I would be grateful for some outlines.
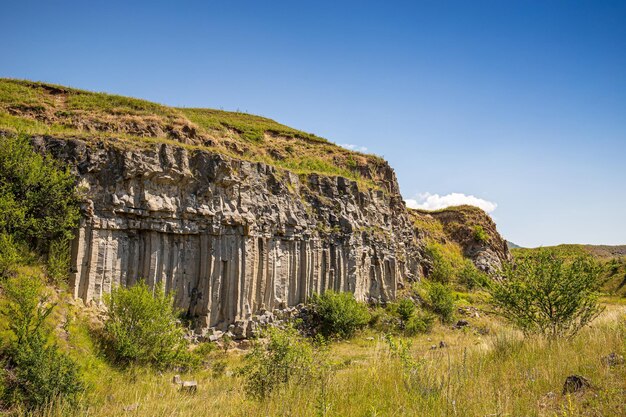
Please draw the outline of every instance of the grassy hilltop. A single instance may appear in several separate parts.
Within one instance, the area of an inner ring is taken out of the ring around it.
[[[104,140],[115,146],[139,147],[157,143],[169,143],[189,148],[216,152],[238,158],[265,163],[290,170],[297,173],[316,173],[342,176],[363,182],[370,186],[378,186],[387,166],[382,158],[345,149],[313,134],[300,131],[263,117],[243,113],[209,109],[187,108],[175,108],[139,99],[109,94],[91,92],[52,84],[10,79],[0,79],[0,130],[17,131],[34,135],[50,135],[69,138],[76,137],[88,140]]]

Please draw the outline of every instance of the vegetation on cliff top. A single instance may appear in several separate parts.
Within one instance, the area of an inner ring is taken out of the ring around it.
[[[216,152],[236,158],[265,163],[303,174],[318,173],[325,175],[341,176],[361,182],[367,185],[384,188],[384,178],[387,168],[386,162],[380,157],[347,150],[313,134],[300,131],[278,123],[270,119],[245,113],[208,109],[184,108],[174,108],[143,100],[115,95],[91,92],[62,86],[36,82],[0,78],[0,130],[25,133],[31,135],[50,135],[66,138],[81,138],[87,141],[102,140],[121,147],[141,147],[156,143],[167,143],[194,149]]]

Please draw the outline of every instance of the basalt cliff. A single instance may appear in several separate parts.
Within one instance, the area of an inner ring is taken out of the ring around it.
[[[141,279],[175,292],[176,302],[201,328],[226,328],[237,321],[245,330],[246,320],[264,310],[280,309],[304,302],[310,295],[328,290],[353,292],[359,300],[386,301],[394,298],[398,290],[428,273],[429,265],[424,249],[427,236],[421,228],[424,220],[443,223],[446,238],[457,241],[481,270],[494,271],[510,256],[490,217],[481,212],[470,219],[456,210],[430,214],[413,212],[404,205],[393,169],[379,157],[348,151],[314,135],[301,132],[257,116],[203,109],[175,109],[136,99],[82,91],[64,87],[23,81],[0,80],[0,129],[3,135],[27,134],[35,147],[68,164],[77,179],[83,215],[72,246],[71,287],[76,298],[98,303],[115,285],[131,285]],[[469,228],[447,226],[468,224],[483,221],[488,239],[475,240]]]

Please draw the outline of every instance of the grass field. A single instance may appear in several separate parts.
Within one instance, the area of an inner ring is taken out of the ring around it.
[[[111,366],[99,355],[89,336],[86,324],[79,318],[69,328],[68,346],[85,371],[90,389],[73,415],[100,416],[371,416],[618,416],[626,415],[626,366],[606,367],[600,358],[612,352],[626,355],[626,303],[621,299],[606,299],[606,312],[574,339],[551,342],[533,338],[526,339],[478,305],[478,316],[464,317],[471,324],[461,330],[439,324],[431,333],[409,338],[396,338],[408,342],[408,360],[392,355],[384,336],[369,330],[348,341],[332,343],[328,354],[334,371],[311,379],[304,385],[287,386],[263,401],[246,398],[242,377],[237,375],[245,350],[214,351],[207,356],[207,365],[201,370],[181,377],[197,380],[200,386],[195,394],[184,394],[171,382],[174,372],[161,373],[143,368],[121,370]],[[566,376],[578,373],[592,380],[593,388],[581,394],[562,395],[561,390]],[[49,416],[73,414],[57,404],[42,414]],[[442,340],[447,347],[438,348]]]

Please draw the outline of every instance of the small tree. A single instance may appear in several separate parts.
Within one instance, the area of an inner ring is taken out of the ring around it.
[[[402,298],[397,304],[396,311],[400,319],[401,323],[401,327],[404,328],[406,324],[411,318],[415,314],[416,308],[414,302],[409,298]]]
[[[289,383],[299,384],[308,381],[312,375],[313,353],[313,347],[299,335],[293,327],[288,327],[284,329],[268,328],[265,334],[267,341],[257,341],[252,350],[245,358],[245,365],[237,372],[244,377],[244,389],[249,396],[259,399],[264,399],[277,389]]]
[[[314,294],[311,300],[312,307],[318,323],[320,333],[326,337],[334,337],[346,339],[352,337],[357,330],[367,325],[370,319],[370,315],[366,305],[358,302],[354,297],[352,293],[347,292],[339,293],[332,291],[327,291],[321,295]]]
[[[454,316],[454,310],[455,304],[451,289],[446,285],[439,282],[426,283],[426,291],[425,300],[429,309],[434,313],[438,315],[443,323],[447,323],[451,322]]]
[[[159,368],[177,365],[188,365],[190,358],[188,351],[188,343],[184,336],[184,329],[177,317],[177,312],[174,307],[173,295],[166,293],[161,283],[153,289],[141,282],[131,287],[127,288],[122,287],[114,288],[107,300],[108,310],[104,328],[103,338],[105,346],[116,361],[122,364],[138,363],[155,365]]]
[[[6,362],[4,373],[5,388],[3,393],[4,401],[8,405],[23,404],[30,409],[40,408],[59,397],[72,404],[76,399],[78,394],[84,390],[84,385],[80,377],[78,367],[71,358],[60,350],[56,344],[49,341],[53,338],[51,330],[46,321],[56,305],[51,303],[39,278],[32,276],[14,276],[4,282],[4,298],[2,312],[8,322],[9,329],[13,337],[3,355]]]
[[[566,337],[574,336],[580,329],[596,318],[602,310],[598,303],[599,269],[590,257],[578,257],[572,263],[567,263],[550,251],[542,250],[535,254],[520,260],[514,265],[506,265],[502,273],[502,280],[493,284],[490,289],[492,299],[491,303],[497,312],[522,330],[525,334],[537,333],[549,338]]]

